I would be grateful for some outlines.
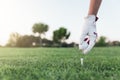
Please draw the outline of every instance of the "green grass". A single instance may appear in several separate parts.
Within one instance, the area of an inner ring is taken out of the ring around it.
[[[74,48],[0,48],[0,80],[119,80],[120,78],[120,47],[107,47],[105,48],[94,48],[89,54],[85,55],[81,54],[81,53],[78,49]],[[80,58],[84,58],[84,64],[82,67],[80,63]]]

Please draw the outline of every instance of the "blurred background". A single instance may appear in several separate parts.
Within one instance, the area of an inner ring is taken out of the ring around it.
[[[79,38],[81,33],[81,29],[83,22],[84,18],[87,14],[89,5],[89,0],[0,0],[0,45],[3,46],[20,46],[18,47],[27,46],[25,47],[32,46],[72,46],[79,43]],[[120,35],[119,37],[120,31],[120,24],[119,20],[120,16],[120,9],[119,11],[120,5],[119,6],[120,1],[118,0],[103,0],[103,1],[98,14],[99,19],[97,23],[97,30],[99,38],[98,37],[98,42],[101,42],[97,44],[95,44],[99,46],[99,44],[106,45],[120,45]],[[42,26],[41,28],[35,26]],[[42,45],[37,45],[40,44]]]

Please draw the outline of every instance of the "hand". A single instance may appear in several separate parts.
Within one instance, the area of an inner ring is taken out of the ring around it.
[[[80,37],[80,41],[79,48],[80,49],[82,50],[84,54],[88,53],[94,46],[96,42],[97,35],[96,28],[96,22],[98,18],[97,17],[93,15],[90,15],[86,17],[85,20],[85,24],[84,22],[82,33]]]

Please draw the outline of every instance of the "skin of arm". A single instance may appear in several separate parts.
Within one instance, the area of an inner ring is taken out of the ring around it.
[[[88,15],[93,15],[97,16],[98,11],[100,7],[102,0],[90,0],[89,11],[88,10]]]

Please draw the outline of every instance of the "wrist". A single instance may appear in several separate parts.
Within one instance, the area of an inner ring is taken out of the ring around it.
[[[92,21],[96,21],[95,22],[99,19],[97,16],[93,15],[88,15],[88,16],[84,18]]]

